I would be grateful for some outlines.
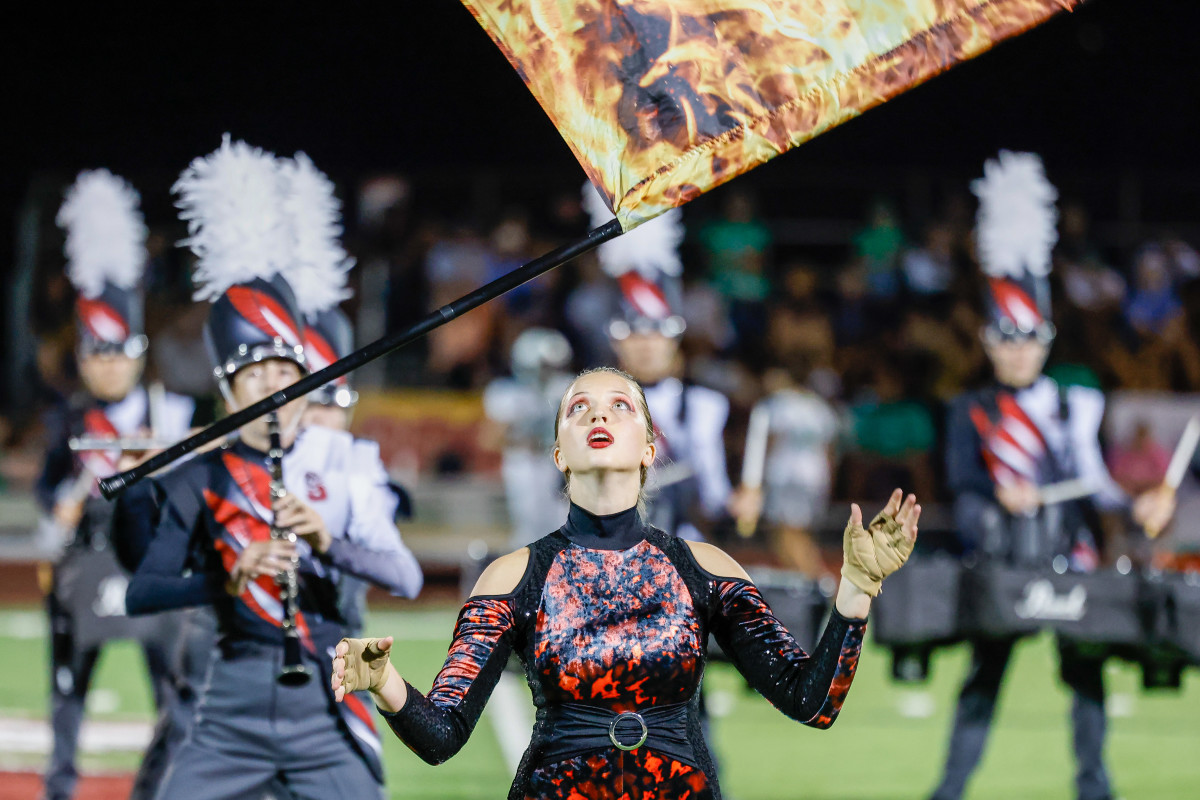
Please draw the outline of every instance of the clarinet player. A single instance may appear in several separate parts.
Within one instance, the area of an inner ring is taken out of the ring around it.
[[[402,544],[385,506],[355,502],[363,487],[387,485],[380,459],[364,459],[349,433],[318,427],[298,428],[306,399],[278,409],[279,448],[272,448],[267,418],[244,425],[232,442],[203,454],[154,480],[157,525],[126,596],[130,613],[146,613],[187,606],[212,606],[220,632],[189,736],[172,761],[156,797],[186,800],[257,797],[281,787],[297,799],[339,796],[383,797],[379,742],[367,707],[357,701],[346,708],[333,704],[329,682],[329,652],[347,628],[338,608],[338,583],[349,574],[399,594],[412,585]],[[197,297],[214,301],[204,333],[228,411],[241,409],[293,383],[309,368],[303,345],[303,323],[285,273],[290,242],[276,239],[270,213],[282,168],[272,156],[227,139],[217,152],[191,166],[175,187],[192,235],[187,242],[199,256]],[[289,627],[300,647],[296,666],[311,670],[311,680],[281,680]],[[290,613],[278,577],[294,569],[298,590],[294,613]]]

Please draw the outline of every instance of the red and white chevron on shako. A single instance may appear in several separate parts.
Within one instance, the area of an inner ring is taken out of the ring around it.
[[[618,283],[625,298],[641,316],[656,320],[664,320],[672,315],[672,311],[664,293],[660,287],[651,282],[635,271],[631,270],[621,275],[618,279]]]
[[[1000,278],[992,278],[989,282],[992,295],[1001,313],[1013,321],[1019,331],[1032,331],[1042,324],[1044,320],[1036,304],[1024,289],[1014,282]]]
[[[76,311],[79,319],[89,334],[100,341],[116,343],[124,343],[129,337],[130,331],[128,323],[113,307],[99,299],[89,299],[85,297],[79,297],[76,302]]]
[[[229,289],[226,294],[234,308],[248,321],[265,334],[273,338],[278,337],[288,344],[294,346],[303,344],[298,325],[284,306],[264,292],[244,286],[234,286]]]
[[[305,338],[304,345],[305,356],[308,364],[312,371],[316,371],[325,368],[337,360],[338,356],[331,344],[324,338],[316,328],[306,325],[304,334]],[[348,381],[346,376],[339,376],[333,383],[339,386],[347,385]]]
[[[982,407],[976,406],[971,411],[971,417],[983,441],[983,458],[995,483],[1001,486],[1009,486],[1020,480],[1037,483],[1039,476],[1039,465],[1048,448],[1041,432],[1019,405],[1011,394],[1001,393],[996,399],[999,418],[993,422]]]

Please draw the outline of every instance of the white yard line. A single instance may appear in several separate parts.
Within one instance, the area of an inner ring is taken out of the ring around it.
[[[85,721],[81,728],[80,749],[87,753],[118,752],[139,752],[145,749],[152,737],[154,727],[148,722]],[[0,752],[8,754],[46,754],[50,752],[52,741],[52,733],[49,723],[44,720],[8,717],[0,717]]]
[[[20,610],[5,610],[0,612],[0,637],[26,640],[31,639],[44,639],[48,633],[48,625],[47,616],[44,611]]]
[[[381,636],[393,635],[402,640],[415,641],[441,641],[450,642],[456,617],[455,611],[403,611],[382,610],[368,613],[368,635]],[[45,639],[48,634],[48,623],[46,613],[40,610],[12,610],[0,609],[0,638],[9,638],[23,640]]]
[[[534,720],[533,706],[526,686],[515,673],[505,670],[501,675],[484,713],[495,734],[510,772],[515,773],[530,741]]]

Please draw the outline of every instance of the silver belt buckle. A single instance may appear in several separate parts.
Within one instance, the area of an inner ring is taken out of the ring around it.
[[[624,711],[614,717],[609,726],[608,736],[615,747],[623,751],[632,751],[637,749],[645,743],[648,737],[648,728],[644,719],[638,712]],[[616,730],[617,724],[624,718],[633,718],[641,727],[641,736],[635,744],[631,745],[625,745],[618,741],[616,734]]]

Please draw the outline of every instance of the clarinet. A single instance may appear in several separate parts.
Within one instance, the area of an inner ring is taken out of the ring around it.
[[[276,580],[280,587],[280,597],[283,608],[282,630],[284,635],[282,668],[276,680],[281,684],[294,687],[305,684],[311,679],[311,669],[303,663],[302,642],[295,622],[298,611],[298,556],[293,556],[290,565],[277,576]],[[278,417],[276,412],[271,412],[267,417],[269,439],[270,493],[272,506],[288,494],[284,483],[282,462],[283,454]],[[297,538],[294,533],[275,524],[273,518],[271,528],[271,538],[277,540],[286,540],[296,544]]]

